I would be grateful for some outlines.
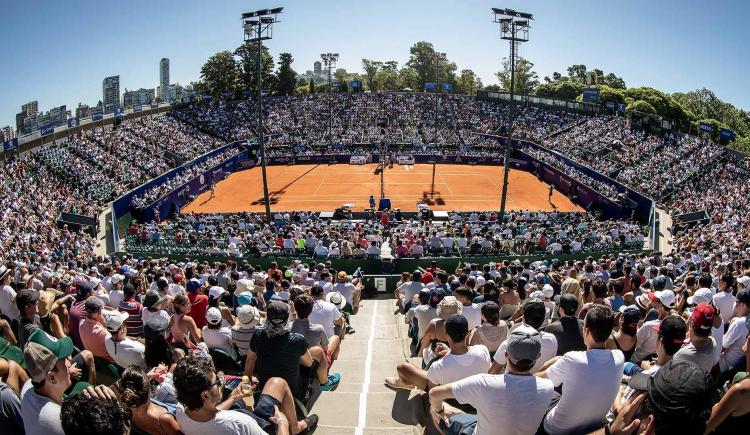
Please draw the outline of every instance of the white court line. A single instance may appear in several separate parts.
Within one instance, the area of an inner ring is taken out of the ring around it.
[[[369,337],[367,347],[367,353],[365,362],[363,386],[360,395],[358,420],[358,424],[355,430],[355,435],[363,435],[366,424],[367,396],[369,391],[369,386],[371,378],[370,373],[373,354],[373,349],[375,334],[375,330],[378,300],[373,301],[373,310]]]

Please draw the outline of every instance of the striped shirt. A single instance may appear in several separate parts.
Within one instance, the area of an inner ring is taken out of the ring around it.
[[[129,316],[125,323],[127,330],[127,336],[138,337],[143,336],[143,325],[141,317],[142,305],[134,299],[121,299],[118,307],[120,311],[128,314]]]
[[[236,325],[231,327],[231,335],[232,343],[234,343],[237,348],[240,355],[244,357],[246,356],[249,348],[249,344],[255,330],[255,327],[248,328],[240,325]]]

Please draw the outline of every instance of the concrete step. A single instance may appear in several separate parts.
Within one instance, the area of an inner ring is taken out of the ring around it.
[[[392,435],[421,435],[421,430],[415,427],[414,428],[402,427],[379,427],[375,428],[365,427],[362,433],[364,435],[381,435],[385,434]],[[316,435],[353,435],[357,433],[355,427],[347,427],[323,425],[319,425],[315,432]]]
[[[323,392],[311,411],[319,415],[320,421],[326,424],[343,427],[357,427],[359,423],[359,408],[362,398],[366,396],[366,419],[364,427],[380,428],[393,427],[413,427],[420,424],[420,415],[424,415],[423,392],[416,390],[410,391],[396,391],[372,392],[365,394],[353,392]],[[341,412],[344,408],[347,412]]]
[[[372,342],[372,360],[385,360],[398,361],[402,360],[405,354],[404,352],[408,347],[411,340],[397,339],[377,339]],[[351,340],[347,338],[342,342],[339,354],[339,360],[355,359],[366,359],[368,350],[369,340]]]

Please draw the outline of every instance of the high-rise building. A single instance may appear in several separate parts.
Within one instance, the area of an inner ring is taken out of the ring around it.
[[[155,100],[155,91],[153,88],[149,89],[142,88],[134,91],[129,91],[126,89],[123,95],[123,106],[126,108],[131,108],[136,106],[140,106],[149,104]]]
[[[21,112],[16,115],[16,129],[19,134],[27,134],[37,129],[36,119],[38,112],[38,101],[35,100],[24,104],[21,107]]]
[[[2,128],[0,135],[3,142],[8,141],[15,137],[15,133],[13,127],[9,126],[6,126]]]
[[[39,101],[36,100],[32,101],[22,105],[22,109],[21,111],[26,114],[26,116],[34,115],[38,113],[38,102]]]
[[[159,97],[164,101],[170,101],[171,97],[169,94],[170,77],[169,64],[169,58],[163,58],[160,60],[159,73],[159,88],[160,92]]]
[[[75,113],[76,113],[76,118],[81,119],[83,119],[91,117],[91,109],[88,105],[81,103],[79,103]]]
[[[119,75],[107,77],[103,80],[103,106],[105,114],[112,113],[121,106],[120,101],[120,80]]]

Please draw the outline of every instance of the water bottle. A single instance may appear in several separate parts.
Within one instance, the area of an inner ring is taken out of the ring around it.
[[[249,396],[243,398],[243,400],[248,410],[252,410],[254,406],[254,398],[252,394],[252,387],[250,379],[247,375],[242,375],[241,390],[244,393],[250,393]]]

